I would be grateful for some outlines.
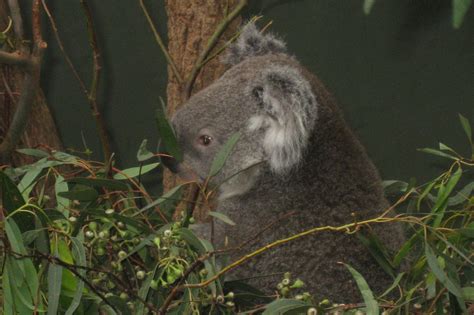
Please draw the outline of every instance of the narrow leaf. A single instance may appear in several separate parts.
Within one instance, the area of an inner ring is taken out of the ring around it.
[[[454,160],[457,160],[458,158],[454,156],[443,152],[435,149],[429,148],[420,148],[422,149],[418,149],[418,151],[434,155]]]
[[[240,133],[236,132],[238,133],[233,134],[222,147],[215,157],[212,163],[209,174],[210,177],[214,176],[221,170],[224,165],[226,161],[240,137]]]
[[[209,215],[222,221],[227,224],[232,225],[232,226],[235,225],[235,222],[234,222],[226,215],[220,212],[210,211],[208,213]]]
[[[48,269],[48,315],[54,315],[58,313],[59,302],[59,298],[61,293],[62,273],[63,267],[57,264],[50,263]],[[59,257],[57,245],[56,242],[56,247],[54,253],[54,257]]]
[[[163,151],[173,157],[179,162],[182,160],[182,153],[178,146],[178,142],[175,135],[171,125],[166,118],[165,106],[163,101],[160,97],[160,107],[156,111],[156,119],[158,130],[159,135],[161,142],[161,147]]]
[[[160,163],[151,163],[153,164],[144,165],[141,167],[134,167],[123,170],[119,173],[116,173],[113,177],[114,179],[119,180],[120,180],[137,177],[141,175],[145,174],[156,168]]]
[[[82,266],[86,266],[86,261],[85,250],[81,240],[75,237],[71,237],[72,245],[72,251],[74,259],[76,265]],[[84,282],[78,278],[77,283],[76,289],[71,303],[66,311],[65,315],[73,315],[75,311],[80,304],[81,303],[82,295],[84,287]],[[80,275],[85,276],[86,274],[86,270],[78,267],[78,271]]]
[[[364,0],[363,6],[363,10],[366,15],[370,14],[371,11],[374,4],[375,4],[375,0]]]
[[[373,295],[373,294],[366,281],[361,274],[349,265],[348,264],[344,264],[348,269],[354,278],[360,291],[363,298],[366,306],[366,310],[368,315],[379,315],[379,308],[378,304]]]
[[[450,279],[446,273],[442,269],[439,264],[438,260],[430,246],[425,242],[425,253],[428,264],[430,268],[438,280],[453,294],[458,297],[462,297],[462,293],[460,287]]]
[[[26,148],[22,148],[24,149],[17,149],[16,151],[23,154],[35,157],[42,158],[49,157],[50,155],[46,152],[42,150],[38,149]]]
[[[472,0],[452,0],[453,17],[452,15],[452,17],[453,27],[457,29],[461,26],[465,16],[472,2]]]
[[[310,308],[312,306],[307,303],[299,300],[287,299],[278,299],[273,302],[269,303],[265,308],[265,311],[261,314],[264,315],[280,315],[285,314],[289,311],[299,308],[304,307]],[[305,314],[307,312],[305,311],[301,313]]]
[[[57,210],[64,214],[65,216],[69,216],[69,210],[70,201],[66,198],[62,197],[60,194],[69,191],[68,184],[64,181],[64,177],[60,175],[57,175],[55,183],[55,190],[57,205]]]
[[[147,149],[147,144],[148,140],[146,139],[144,139],[140,145],[136,156],[138,161],[141,162],[145,161],[153,157],[155,155]]]

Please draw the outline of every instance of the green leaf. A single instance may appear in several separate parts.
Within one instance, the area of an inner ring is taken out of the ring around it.
[[[394,272],[393,267],[387,257],[388,257],[387,252],[376,236],[371,233],[367,235],[363,235],[362,233],[355,234],[368,250],[385,272],[393,278],[394,276]]]
[[[460,290],[462,290],[462,295],[465,300],[472,302],[474,301],[474,287],[464,287]]]
[[[150,203],[144,207],[134,214],[134,216],[135,216],[147,210],[160,205],[165,202],[169,201],[170,200],[175,200],[175,195],[179,193],[179,192],[183,186],[184,185],[177,185],[168,191],[163,195],[154,201]]]
[[[366,281],[361,274],[349,265],[348,264],[344,264],[348,269],[354,278],[360,291],[365,303],[366,307],[366,311],[368,315],[379,315],[379,308],[378,304],[373,295],[373,294]]]
[[[222,147],[216,155],[211,165],[210,171],[209,174],[210,177],[214,176],[221,170],[224,165],[226,161],[240,137],[240,133],[237,132],[230,137]]]
[[[144,139],[141,144],[137,153],[137,160],[140,162],[146,161],[154,156],[154,154],[147,149],[147,144],[148,140],[146,139]]]
[[[58,313],[59,299],[61,293],[62,273],[63,267],[57,264],[50,263],[48,269],[48,315],[54,315]],[[53,254],[55,257],[59,257],[58,248],[56,242],[56,247]]]
[[[417,209],[419,212],[421,205],[421,203],[423,200],[430,192],[436,183],[436,181],[431,181],[433,182],[429,183],[427,187],[423,190],[422,194],[418,197],[417,202]]]
[[[19,208],[25,204],[25,202],[20,192],[17,187],[9,177],[2,171],[0,171],[0,186],[3,206],[7,211],[9,213]]]
[[[92,187],[97,188],[105,188],[115,190],[128,190],[130,187],[126,184],[122,182],[115,180],[100,178],[89,178],[75,177],[77,178],[68,179],[67,182],[70,183],[74,183]]]
[[[69,191],[68,184],[64,181],[64,177],[60,175],[56,176],[55,186],[55,190],[57,206],[57,210],[64,214],[65,216],[69,216],[69,209],[70,201],[66,198],[63,197],[59,194]]]
[[[160,105],[156,112],[156,120],[158,129],[158,133],[161,141],[160,147],[160,151],[164,151],[166,153],[170,155],[179,162],[183,161],[182,160],[182,153],[178,146],[178,142],[175,135],[173,130],[170,124],[166,118],[165,110],[165,106],[163,101],[160,97]]]
[[[264,315],[282,315],[292,310],[303,308],[309,308],[312,306],[307,303],[299,300],[287,299],[279,299],[272,302],[267,305],[266,304],[265,311],[261,314]],[[301,313],[305,314],[306,310]]]
[[[472,2],[472,0],[452,0],[453,15],[452,16],[453,27],[457,29],[461,26],[465,16]]]
[[[397,193],[402,193],[406,191],[408,187],[408,183],[406,182],[401,181],[397,180],[386,180],[382,182],[382,184],[383,188],[386,195],[389,195]]]
[[[455,187],[461,177],[462,173],[461,167],[458,168],[451,176],[445,186],[444,189],[440,188],[437,200],[432,210],[432,213],[438,213],[433,224],[433,227],[438,227],[440,224],[444,216],[444,212],[446,207],[446,202],[449,196]]]
[[[119,180],[120,180],[137,177],[141,175],[145,174],[156,168],[160,163],[151,163],[153,164],[144,165],[140,167],[134,167],[122,170],[120,173],[116,173],[113,177],[114,179]]]
[[[50,156],[49,153],[46,152],[42,150],[38,149],[26,148],[22,148],[24,149],[17,149],[16,151],[22,154],[23,154],[35,157],[42,158],[48,157]]]
[[[366,15],[370,14],[371,11],[374,4],[375,4],[375,0],[364,0],[363,6],[363,10]]]
[[[86,261],[85,250],[83,246],[81,238],[71,237],[72,245],[72,251],[74,259],[76,265],[81,266],[86,266]],[[77,284],[73,298],[71,303],[66,311],[65,315],[73,315],[78,306],[81,304],[82,295],[84,287],[84,282],[78,278],[77,280]],[[86,270],[81,268],[77,268],[78,273],[82,276],[86,277]]]
[[[400,281],[405,274],[405,272],[401,272],[403,273],[398,274],[391,286],[383,293],[377,298],[380,299],[385,296],[389,294],[395,287],[397,287]]]
[[[471,145],[471,152],[473,159],[474,157],[474,144],[472,138],[472,131],[470,123],[468,119],[463,116],[464,115],[459,114],[459,118],[464,131]]]
[[[458,160],[458,158],[454,156],[443,152],[435,149],[429,148],[420,148],[422,149],[418,149],[418,151],[434,155],[454,160]]]
[[[87,201],[91,201],[95,200],[99,196],[98,192],[94,189],[86,186],[81,186],[77,185],[79,186],[75,186],[73,190],[58,193],[59,196],[70,200]]]
[[[228,216],[220,212],[209,211],[208,214],[213,217],[218,219],[227,224],[234,226],[235,224]]]
[[[436,277],[448,291],[458,297],[462,297],[462,293],[460,287],[444,272],[439,264],[438,260],[430,246],[425,242],[425,253],[428,265]]]

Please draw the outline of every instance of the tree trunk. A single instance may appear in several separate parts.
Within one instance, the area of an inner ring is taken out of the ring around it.
[[[44,95],[40,89],[38,89],[29,119],[28,124],[23,134],[17,147],[44,147],[58,150],[62,147],[55,124],[46,103]],[[24,74],[18,67],[6,65],[0,65],[0,142],[8,130],[12,117],[15,112]],[[5,30],[9,22],[9,18],[10,14],[6,0],[0,0],[0,29]],[[31,158],[21,154],[13,152],[10,160],[12,165],[17,166],[31,162]],[[22,49],[22,39],[15,39],[11,29],[8,33],[8,38],[11,38],[16,47],[12,49]]]
[[[178,71],[183,80],[187,81],[199,57],[206,48],[211,37],[221,22],[237,5],[238,0],[179,0],[166,0],[166,10],[168,18],[168,51],[175,64]],[[186,82],[179,83],[170,66],[168,66],[167,107],[167,111],[169,118],[187,98],[186,87]],[[222,75],[226,66],[219,62],[219,56],[208,62],[201,70],[190,91],[194,93],[204,88]],[[237,16],[228,26],[213,49],[208,56],[212,56],[236,33],[242,19]],[[179,184],[179,180],[165,169],[163,182],[165,191]]]

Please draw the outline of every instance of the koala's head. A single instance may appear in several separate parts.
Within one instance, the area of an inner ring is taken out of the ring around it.
[[[213,183],[222,183],[220,199],[242,194],[250,189],[264,169],[277,176],[287,174],[301,162],[317,117],[318,106],[310,84],[305,76],[301,73],[299,64],[285,53],[285,43],[270,34],[262,35],[252,23],[245,27],[236,43],[229,47],[225,60],[232,66],[223,76],[211,85],[190,98],[177,112],[171,120],[183,153],[183,165],[180,169],[185,172],[191,170],[201,179],[206,179],[215,156],[230,137],[237,132],[241,134],[240,138],[219,174],[213,179]]]

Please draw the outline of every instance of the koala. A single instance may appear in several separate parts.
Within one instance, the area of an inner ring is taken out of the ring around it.
[[[230,137],[238,132],[240,137],[220,172],[210,180],[209,185],[218,191],[217,211],[226,215],[235,223],[234,227],[215,219],[213,230],[216,247],[233,247],[250,240],[247,246],[232,252],[231,258],[236,259],[256,248],[314,227],[331,225],[338,226],[378,216],[387,208],[379,175],[364,149],[347,125],[333,98],[320,81],[287,52],[285,43],[275,35],[260,32],[253,23],[244,27],[238,40],[229,47],[224,60],[230,67],[219,79],[190,98],[170,119],[183,154],[182,162],[175,169],[185,177],[205,181],[215,156]],[[380,293],[390,285],[393,279],[383,271],[355,234],[327,231],[307,236],[271,249],[243,264],[233,271],[232,278],[259,278],[249,281],[266,292],[274,291],[284,272],[291,271],[292,277],[302,279],[306,285],[305,289],[318,299],[328,298],[337,302],[354,303],[362,300],[355,281],[342,262],[349,264],[361,273],[375,292]],[[395,252],[405,240],[401,225],[389,223],[369,228],[391,253]],[[211,224],[204,223],[197,226],[197,230],[204,238],[210,238]]]

